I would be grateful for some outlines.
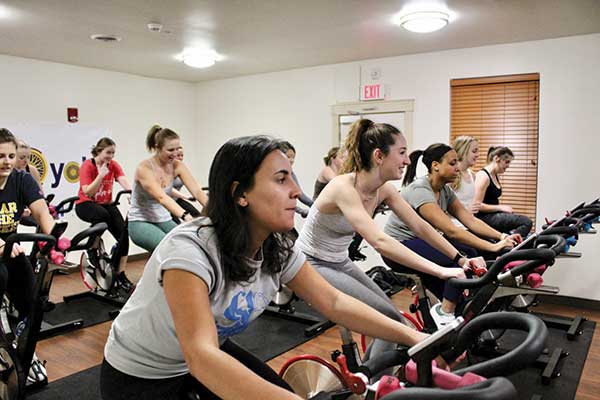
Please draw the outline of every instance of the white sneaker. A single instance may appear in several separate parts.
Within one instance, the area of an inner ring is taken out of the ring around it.
[[[47,372],[45,368],[44,363],[38,359],[37,355],[34,353],[30,369],[28,374],[27,381],[27,385],[30,385],[47,381]]]
[[[446,313],[442,309],[442,303],[438,303],[430,308],[430,313],[438,329],[442,329],[441,328],[455,320],[455,315]]]

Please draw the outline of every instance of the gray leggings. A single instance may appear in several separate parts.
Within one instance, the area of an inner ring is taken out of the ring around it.
[[[170,231],[178,225],[172,220],[165,221],[167,222],[154,223],[142,221],[129,221],[129,235],[135,244],[151,253],[153,252],[160,242],[166,235]]]
[[[306,255],[307,261],[334,287],[344,293],[359,300],[392,319],[404,323],[404,319],[402,315],[380,287],[372,280],[365,273],[349,259],[338,263],[329,262]],[[394,347],[396,345],[376,338],[369,350],[369,354],[376,354]]]

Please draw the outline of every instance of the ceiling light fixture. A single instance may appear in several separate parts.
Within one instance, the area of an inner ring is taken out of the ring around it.
[[[420,33],[429,33],[444,28],[449,22],[450,17],[448,13],[440,11],[420,11],[416,12],[412,12],[407,14],[401,14],[394,18],[394,23],[410,31]]]
[[[216,62],[218,58],[217,54],[214,50],[210,49],[186,49],[183,53],[182,58],[183,62],[187,65],[194,68],[207,68],[213,66]]]
[[[106,43],[115,42],[121,41],[121,37],[115,36],[116,35],[100,34],[94,34],[90,36],[91,39],[104,42]]]

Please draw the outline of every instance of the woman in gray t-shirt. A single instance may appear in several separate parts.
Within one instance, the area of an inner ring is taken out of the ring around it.
[[[291,176],[291,166],[281,147],[281,142],[262,136],[231,139],[217,153],[211,167],[209,181],[211,197],[206,208],[207,216],[178,226],[167,235],[154,252],[135,291],[113,324],[105,349],[101,375],[102,399],[182,399],[188,387],[193,387],[201,398],[244,399],[300,399],[280,377],[264,363],[227,339],[245,328],[251,321],[259,316],[283,283],[327,318],[354,331],[393,342],[414,345],[428,336],[388,318],[355,299],[335,289],[313,269],[290,239],[289,233],[294,223],[294,211],[300,191]]]
[[[410,154],[411,162],[404,179],[404,187],[401,192],[402,197],[428,222],[445,236],[462,253],[472,257],[477,255],[477,251],[496,253],[505,247],[514,247],[518,237],[505,235],[493,229],[477,218],[464,207],[448,184],[453,183],[459,173],[457,152],[446,144],[438,143],[430,146],[424,151],[416,151]],[[436,263],[448,267],[456,267],[456,261],[441,253],[423,240],[416,236],[408,225],[392,214],[383,230],[415,252]],[[422,273],[422,278],[426,287],[443,302],[435,306],[432,315],[436,321],[451,320],[462,291],[445,284],[442,279]],[[421,157],[430,174],[414,180],[418,161]],[[388,258],[383,257],[386,264],[399,272],[405,272],[407,268]],[[470,230],[463,229],[454,224],[449,215],[454,217]],[[493,243],[480,237],[498,241]]]

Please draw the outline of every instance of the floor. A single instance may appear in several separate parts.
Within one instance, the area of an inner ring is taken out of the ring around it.
[[[41,341],[38,345],[37,352],[40,359],[47,360],[48,380],[53,381],[94,366],[101,363],[104,344],[110,328],[110,321],[98,325]],[[580,382],[576,398],[582,400],[600,399],[600,364],[600,329],[596,329]],[[290,358],[301,354],[312,354],[328,359],[331,351],[339,347],[340,340],[337,328],[331,328],[327,332],[308,342],[293,349],[269,362],[271,367],[277,370]],[[51,291],[51,301],[60,302],[63,296],[84,291],[85,288],[78,274],[56,276]],[[564,306],[548,305],[538,307],[539,311],[566,316],[579,314],[600,323],[600,311],[593,311]],[[128,275],[132,281],[137,281],[141,275],[145,260],[131,261],[128,266]],[[395,295],[392,299],[400,309],[407,309],[411,299],[409,291],[405,290]]]

